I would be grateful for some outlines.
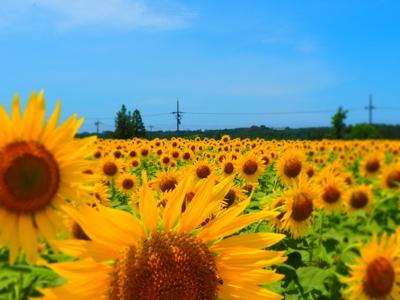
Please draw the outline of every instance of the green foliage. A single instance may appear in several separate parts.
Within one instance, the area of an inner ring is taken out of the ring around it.
[[[146,132],[144,124],[141,116],[139,110],[135,109],[133,113],[127,110],[125,105],[122,105],[121,110],[117,112],[115,120],[115,125],[114,138],[121,139],[129,139],[133,137],[145,137]]]
[[[135,109],[132,115],[132,120],[133,136],[136,137],[142,138],[145,137],[146,133],[145,127],[140,113],[139,110]]]
[[[348,137],[351,139],[375,139],[379,137],[377,129],[372,125],[368,124],[359,124],[349,127],[349,132]]]
[[[115,128],[114,137],[118,139],[127,139],[132,138],[133,135],[131,123],[131,116],[130,112],[128,112],[125,105],[122,105],[121,110],[117,112],[117,114],[115,120]]]
[[[336,113],[332,117],[331,121],[332,127],[332,137],[336,139],[340,139],[344,137],[345,132],[345,128],[346,126],[344,122],[347,116],[347,110],[343,110],[343,108],[339,107]]]

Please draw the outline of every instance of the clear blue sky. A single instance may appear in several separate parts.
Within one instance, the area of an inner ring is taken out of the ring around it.
[[[17,90],[25,100],[32,90],[45,89],[48,108],[53,108],[57,97],[62,100],[63,118],[76,112],[87,119],[82,130],[94,130],[94,121],[100,118],[102,130],[113,129],[114,115],[124,102],[130,109],[138,108],[142,113],[146,126],[153,125],[155,129],[173,129],[175,125],[172,115],[150,116],[175,110],[176,97],[180,98],[182,111],[189,112],[283,112],[329,110],[326,113],[310,114],[244,115],[183,115],[182,128],[226,128],[255,125],[299,127],[329,125],[331,112],[341,105],[351,110],[348,116],[348,123],[367,122],[367,111],[362,108],[367,104],[369,92],[374,95],[374,121],[381,123],[400,123],[400,1],[371,0],[301,1],[244,0],[232,1],[159,0],[155,1],[115,0],[2,0],[0,8],[0,101],[8,106]]]

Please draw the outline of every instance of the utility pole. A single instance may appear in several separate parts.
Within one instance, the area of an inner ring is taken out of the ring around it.
[[[182,117],[182,113],[179,109],[179,100],[177,97],[177,107],[176,112],[174,112],[172,113],[176,115],[177,129],[177,133],[179,133],[179,125],[180,127]]]
[[[99,134],[99,127],[101,123],[100,121],[97,121],[94,123],[96,127],[96,133]]]
[[[365,107],[369,112],[369,124],[372,125],[372,113],[374,109],[377,109],[375,108],[377,107],[373,106],[372,99],[372,94],[370,94],[369,97],[369,105]]]

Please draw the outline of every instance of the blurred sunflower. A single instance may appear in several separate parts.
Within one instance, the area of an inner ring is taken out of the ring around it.
[[[375,176],[379,173],[381,169],[383,164],[384,158],[381,152],[376,151],[371,154],[367,156],[362,160],[361,167],[361,174],[366,177],[370,177]]]
[[[351,276],[341,280],[350,286],[347,291],[349,300],[356,299],[365,300],[382,299],[400,299],[400,256],[398,240],[395,234],[388,238],[385,233],[379,240],[376,236],[373,236],[370,242],[364,247],[360,246],[361,250],[361,257],[357,259],[355,264],[350,266],[350,270]]]
[[[118,178],[117,185],[120,191],[121,191],[129,195],[135,192],[135,191],[138,187],[138,180],[135,175],[132,175],[128,173],[124,173]]]
[[[82,258],[78,261],[50,264],[49,267],[67,279],[67,284],[48,290],[41,290],[48,299],[107,299],[111,300],[174,299],[281,299],[282,297],[262,287],[262,285],[278,281],[284,277],[271,269],[265,268],[286,261],[282,251],[263,250],[280,241],[285,235],[270,233],[256,233],[237,235],[232,234],[253,223],[263,219],[273,217],[274,213],[267,211],[254,212],[249,214],[241,214],[249,204],[250,199],[233,206],[220,214],[201,228],[201,223],[220,206],[224,196],[231,187],[231,177],[214,187],[215,180],[212,175],[203,183],[183,214],[181,210],[187,187],[191,185],[188,175],[171,194],[175,201],[168,201],[162,215],[144,177],[139,207],[141,222],[129,213],[99,206],[98,211],[82,206],[79,211],[68,208],[69,213],[79,224],[92,241],[78,240],[61,242],[61,249],[67,253]]]
[[[74,140],[74,137],[84,119],[77,120],[75,114],[61,125],[57,127],[60,111],[60,102],[57,102],[56,109],[45,124],[45,108],[44,95],[41,91],[38,96],[32,92],[23,115],[21,111],[18,94],[14,99],[10,118],[4,108],[0,105],[0,157],[0,244],[8,244],[10,251],[9,261],[14,262],[20,248],[24,250],[29,261],[34,261],[37,256],[38,238],[55,239],[58,229],[63,228],[63,221],[58,215],[58,209],[65,199],[72,201],[78,200],[80,192],[79,186],[89,181],[91,177],[83,172],[90,168],[90,161],[84,158],[90,156],[91,152],[88,146],[93,139]]]
[[[111,182],[116,180],[119,176],[121,173],[123,167],[122,164],[121,160],[118,160],[111,156],[104,156],[100,161],[98,165],[98,169],[96,173],[96,175],[101,176],[101,178],[107,182]]]
[[[299,175],[304,171],[305,167],[306,157],[303,151],[299,149],[291,148],[283,153],[283,155],[277,160],[276,165],[277,171],[277,175],[281,177],[285,182],[290,183],[294,179],[298,178]]]
[[[316,203],[318,199],[318,192],[308,179],[308,177],[303,174],[298,181],[295,181],[291,189],[286,192],[281,197],[285,200],[283,209],[284,215],[281,220],[281,230],[289,230],[294,238],[296,238],[304,234],[304,233],[309,226],[312,220],[312,217],[316,207]]]
[[[340,209],[345,198],[346,193],[345,192],[345,187],[344,179],[340,177],[334,176],[331,174],[324,174],[323,178],[319,178],[318,185],[318,190],[320,197],[319,203],[321,207],[328,211],[336,211]]]
[[[383,172],[381,179],[381,186],[385,188],[396,189],[400,187],[400,164],[396,163],[398,164],[392,164],[386,167],[384,171]]]
[[[367,209],[371,206],[372,202],[372,185],[359,185],[361,186],[356,186],[352,188],[349,192],[347,196],[347,200],[346,202],[348,211],[354,211],[362,209]]]
[[[236,167],[237,171],[240,175],[246,182],[251,183],[257,182],[258,178],[263,174],[265,169],[265,165],[264,165],[261,157],[256,155],[252,152],[248,152],[248,153],[239,158],[236,163]]]
[[[153,190],[158,191],[163,193],[169,191],[174,190],[180,180],[181,176],[179,173],[177,173],[175,169],[171,169],[168,171],[164,171],[160,172],[155,176],[157,177],[153,179],[150,184]]]

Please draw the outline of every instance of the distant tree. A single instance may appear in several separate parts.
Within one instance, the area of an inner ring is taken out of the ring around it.
[[[115,120],[115,126],[114,137],[118,139],[127,139],[132,138],[133,134],[132,121],[132,117],[130,112],[128,112],[125,105],[122,105],[121,109],[117,113]]]
[[[140,113],[139,110],[135,109],[132,115],[132,129],[133,136],[142,138],[145,137],[146,133],[145,127]]]
[[[332,137],[338,139],[340,139],[344,137],[345,131],[346,126],[344,122],[347,116],[347,110],[343,110],[343,108],[339,107],[336,113],[332,117],[331,121],[332,127]]]
[[[377,129],[372,125],[368,124],[358,124],[351,127],[349,131],[349,138],[354,139],[371,139],[378,138],[379,136]]]

